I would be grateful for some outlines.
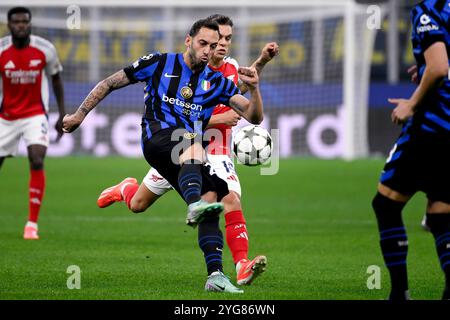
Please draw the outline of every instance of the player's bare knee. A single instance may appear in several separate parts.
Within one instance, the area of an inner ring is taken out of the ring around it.
[[[383,220],[387,218],[392,218],[392,216],[401,216],[404,207],[407,202],[397,201],[389,198],[379,192],[375,196],[372,201],[372,206],[374,211],[377,218]]]
[[[411,197],[411,195],[406,195],[392,189],[380,183],[377,189],[378,193],[389,199],[393,201],[402,202],[408,202]]]
[[[200,144],[196,143],[195,143],[186,150],[180,155],[179,160],[180,164],[189,163],[194,163],[192,164],[199,163],[203,163],[205,158],[205,153],[203,148]]]
[[[225,211],[226,212],[241,210],[241,204],[239,195],[233,191],[230,191],[228,195],[223,198],[222,201],[224,203]]]
[[[131,203],[130,204],[130,210],[134,213],[141,213],[143,212],[149,207],[148,204],[143,201],[139,199],[132,199]]]
[[[138,214],[136,213],[141,213],[145,211],[145,208],[141,206],[137,205],[133,206],[132,204],[130,208],[131,212]]]
[[[44,167],[44,159],[41,157],[31,157],[29,158],[30,168],[33,170],[42,170]]]

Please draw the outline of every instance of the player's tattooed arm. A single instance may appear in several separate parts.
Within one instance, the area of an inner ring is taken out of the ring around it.
[[[265,45],[261,51],[260,56],[255,60],[251,66],[255,68],[258,74],[258,76],[261,76],[262,72],[262,71],[267,63],[271,61],[273,58],[279,54],[279,47],[277,43],[275,42],[270,42]],[[245,83],[243,82],[239,82],[238,87],[242,93],[243,94],[245,94],[249,89]]]
[[[66,115],[63,120],[63,128],[64,132],[71,132],[75,130],[82,122],[89,112],[95,108],[98,104],[101,101],[110,93],[113,91],[126,86],[131,83],[124,71],[121,70],[103,80],[98,83],[85,99],[75,113],[70,115]]]
[[[123,70],[121,70],[98,83],[94,89],[88,95],[80,106],[79,111],[85,116],[93,109],[97,106],[100,101],[104,99],[107,95],[113,91],[128,85],[130,81]]]

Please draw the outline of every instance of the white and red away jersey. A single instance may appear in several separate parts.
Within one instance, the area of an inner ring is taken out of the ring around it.
[[[52,76],[62,71],[62,67],[59,61],[55,47],[48,41],[38,36],[30,35],[30,43],[27,47],[19,49],[14,46],[12,41],[12,37],[8,36],[0,39],[0,73],[2,81],[2,92],[0,110],[0,117],[7,120],[14,120],[48,113],[49,91],[47,76]]]
[[[209,127],[209,128],[219,129],[223,137],[222,141],[212,138],[208,147],[208,153],[216,155],[230,155],[230,148],[232,131],[232,127],[224,124],[220,124]],[[228,56],[224,57],[224,62],[219,68],[215,68],[211,66],[209,66],[212,70],[217,71],[223,74],[227,78],[233,81],[237,85],[239,81],[238,72],[239,67],[237,61],[234,59]],[[233,109],[230,107],[222,104],[218,104],[214,109],[212,115],[224,113]]]

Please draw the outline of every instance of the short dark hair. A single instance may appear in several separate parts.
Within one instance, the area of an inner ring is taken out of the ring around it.
[[[201,28],[206,28],[219,32],[219,25],[215,22],[211,20],[205,19],[199,19],[201,20],[197,20],[192,26],[189,32],[189,36],[193,37],[196,36]]]
[[[30,10],[28,8],[24,7],[14,7],[10,9],[7,14],[8,21],[10,21],[12,17],[13,14],[22,13],[28,14],[31,21],[31,19],[32,15]]]
[[[233,22],[231,18],[227,16],[219,14],[214,14],[210,16],[207,19],[217,23],[219,25],[227,25],[231,27],[233,27]]]

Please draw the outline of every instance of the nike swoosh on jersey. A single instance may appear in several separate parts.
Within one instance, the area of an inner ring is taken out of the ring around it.
[[[163,75],[168,78],[179,77],[178,75],[169,75],[167,72]]]

